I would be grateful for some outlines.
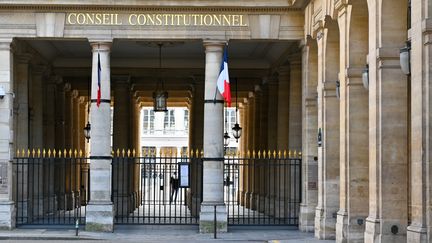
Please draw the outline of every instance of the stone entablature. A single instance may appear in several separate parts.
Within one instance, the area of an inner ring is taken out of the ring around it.
[[[214,39],[218,40],[243,39],[301,40],[304,35],[304,17],[302,9],[285,7],[257,7],[253,8],[239,7],[163,7],[159,6],[145,7],[115,6],[101,7],[93,6],[89,7],[80,5],[74,6],[44,5],[42,4],[38,6],[0,5],[0,38],[13,38],[17,37],[28,38],[40,37],[49,38],[86,38],[90,40],[135,39]]]
[[[151,6],[186,7],[190,6],[197,7],[235,7],[239,6],[248,7],[266,7],[270,6],[275,7],[301,7],[308,0],[268,0],[264,1],[244,0],[230,1],[232,0],[222,0],[214,1],[210,0],[192,1],[155,0],[126,0],[118,1],[113,0],[109,1],[103,1],[103,7],[117,7],[126,6],[130,7]],[[90,0],[86,1],[78,0],[56,0],[54,5],[52,1],[42,0],[37,2],[26,0],[1,0],[0,3],[6,6],[43,6],[47,5],[52,6],[72,6],[76,5],[87,6],[101,6],[101,2],[97,0]]]

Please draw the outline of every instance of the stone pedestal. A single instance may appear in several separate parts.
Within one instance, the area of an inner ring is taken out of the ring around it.
[[[86,230],[91,231],[97,231],[112,232],[114,224],[114,216],[115,214],[113,204],[111,200],[112,170],[111,164],[112,160],[111,153],[111,121],[110,98],[110,51],[111,43],[92,43],[93,53],[93,62],[91,102],[91,125],[90,178],[90,200],[86,212]],[[101,101],[99,105],[97,103],[98,77],[98,60],[99,58],[101,68],[100,72],[101,76],[100,78],[101,82],[100,88],[101,92]]]

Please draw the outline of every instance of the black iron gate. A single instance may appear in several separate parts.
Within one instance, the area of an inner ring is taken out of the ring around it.
[[[198,224],[200,206],[202,199],[202,159],[198,156],[177,156],[174,154],[167,153],[157,157],[155,152],[150,152],[141,157],[127,156],[117,156],[113,158],[112,193],[112,199],[115,206],[116,213],[115,220],[115,224],[165,224],[169,225],[178,224]]]
[[[30,151],[18,151],[13,162],[13,172],[15,177],[13,183],[13,197],[16,204],[16,225],[69,225],[76,224],[77,219],[79,224],[84,224],[86,207],[88,201],[89,183],[89,167],[88,160],[81,152],[73,151],[37,151],[34,150]]]
[[[298,226],[299,213],[301,198],[301,155],[295,152],[283,153],[270,152],[258,153],[253,152],[242,156],[235,154],[231,154],[225,157],[224,168],[224,195],[228,213],[228,225],[283,225]]]
[[[164,155],[160,156],[150,153],[140,156],[129,156],[129,152],[114,157],[112,161],[112,200],[116,209],[115,224],[198,224],[202,194],[203,166],[201,153],[193,153],[187,156]],[[246,156],[230,155],[226,156],[224,162],[224,197],[227,208],[229,225],[298,225],[298,221],[301,195],[301,155],[294,153],[273,153],[246,154]],[[77,219],[80,224],[85,224],[86,205],[89,199],[89,159],[78,152],[66,151],[23,151],[18,153],[13,162],[14,181],[13,186],[13,196],[16,203],[16,225],[22,225],[75,224]]]

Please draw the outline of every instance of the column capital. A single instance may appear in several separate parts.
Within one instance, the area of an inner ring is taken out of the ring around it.
[[[78,98],[80,104],[84,104],[88,102],[88,98],[84,96],[80,96],[79,99]]]
[[[288,58],[290,68],[292,68],[294,66],[301,66],[302,62],[301,61],[301,53],[296,53],[294,54],[289,56],[289,60]]]
[[[75,89],[74,89],[71,94],[71,96],[73,99],[77,99],[79,96],[79,91]]]
[[[260,85],[254,85],[254,93],[259,93],[263,90],[262,89]]]
[[[203,41],[203,45],[205,48],[205,52],[216,52],[223,51],[224,46],[228,43],[226,41],[214,40],[205,40]]]
[[[62,77],[58,75],[55,75],[51,77],[52,83],[56,84],[60,84],[63,83],[63,79]]]
[[[128,87],[130,84],[130,76],[128,75],[113,75],[112,78],[112,84],[117,88],[124,87]]]
[[[69,83],[65,83],[63,88],[65,92],[67,92],[71,91],[71,84]]]
[[[28,53],[24,53],[16,55],[16,60],[17,60],[19,64],[28,64],[32,58],[33,56],[32,54]]]
[[[8,40],[10,39],[0,39],[0,50],[12,51],[13,48],[12,43],[12,39]]]
[[[277,77],[273,76],[268,76],[270,77],[263,77],[262,80],[263,78],[262,84],[265,85],[271,86],[273,85],[277,85]]]
[[[279,75],[279,81],[281,77],[286,76],[288,77],[290,72],[290,66],[288,65],[283,65],[285,66],[280,66],[277,71]]]
[[[339,12],[342,12],[347,9],[346,8],[348,5],[348,0],[335,0],[335,1],[334,5],[336,10]]]
[[[96,42],[90,42],[91,47],[93,52],[110,52],[112,46],[112,42],[104,41],[98,41],[100,42],[94,41]]]
[[[36,64],[35,65],[31,65],[32,71],[33,74],[35,75],[42,76],[48,69],[48,67],[44,65]]]

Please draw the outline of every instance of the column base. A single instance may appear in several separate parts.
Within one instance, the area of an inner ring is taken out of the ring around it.
[[[336,242],[364,243],[365,221],[366,216],[354,216],[350,219],[346,211],[339,211],[337,216],[336,227]]]
[[[288,211],[288,205],[287,200],[289,199],[277,198],[275,200],[274,209],[274,213],[275,213],[274,217],[277,218],[284,218],[288,217],[289,212]]]
[[[300,206],[299,225],[299,230],[303,232],[314,232],[314,227],[315,211],[315,207],[310,206],[306,204],[301,204]]]
[[[336,242],[339,243],[346,243],[348,240],[348,215],[346,211],[342,210],[341,210],[337,212],[336,227]]]
[[[33,201],[33,216],[36,217],[43,216],[44,214],[44,203],[45,199],[41,197],[37,198],[36,197]]]
[[[240,191],[240,204],[241,206],[245,206],[246,196],[246,192],[244,191]]]
[[[204,201],[201,205],[199,228],[200,233],[214,233],[214,223],[215,211],[214,207],[216,206],[216,231],[219,232],[227,232],[227,224],[228,216],[226,206],[224,203],[219,204],[215,203],[204,203]]]
[[[260,213],[264,213],[266,208],[268,207],[268,201],[267,201],[265,196],[261,195],[259,197],[258,210]]]
[[[192,216],[197,217],[200,213],[201,202],[201,198],[200,197],[196,197],[192,196],[191,201],[191,205],[190,212]]]
[[[413,225],[411,225],[407,227],[407,242],[418,243],[424,243],[428,242],[427,235],[427,229],[428,228],[419,226]]]
[[[367,218],[366,221],[365,238],[365,242],[386,242],[403,243],[407,242],[406,227],[401,227],[401,225],[390,223],[385,224],[387,225],[382,225],[382,222],[378,219],[371,218]],[[394,234],[391,231],[392,225],[396,225],[398,228],[398,233]],[[381,232],[381,228],[382,230],[384,232]]]
[[[256,193],[252,193],[254,192],[250,193],[250,209],[255,210],[257,210],[258,204],[258,199],[259,195]]]
[[[251,207],[251,197],[252,199],[251,194],[251,192],[246,192],[245,195],[245,205],[244,205],[245,207],[250,209]]]
[[[323,210],[325,209],[320,208],[316,208],[315,215],[315,237],[321,240],[335,240],[336,238],[336,234],[335,230],[336,226],[336,221],[335,217],[332,216],[334,215],[330,215]]]
[[[16,224],[15,220],[16,218],[16,214],[14,202],[10,201],[0,201],[0,230],[10,230],[14,228]]]
[[[57,199],[55,195],[53,195],[44,199],[44,212],[49,215],[53,215],[57,209]]]
[[[86,231],[105,232],[113,232],[114,224],[114,216],[115,214],[114,209],[114,205],[109,201],[98,202],[90,201],[87,206],[86,215],[86,225],[85,227]]]
[[[265,209],[265,214],[269,215],[270,216],[275,216],[275,203],[276,205],[275,201],[275,199],[276,201],[275,196],[271,195],[270,195],[266,197],[267,203],[268,201],[268,205]]]
[[[126,216],[133,212],[132,208],[132,201],[128,193],[123,195],[118,195],[113,197],[114,206],[115,210],[117,216]]]

